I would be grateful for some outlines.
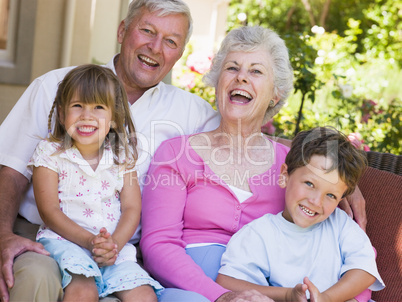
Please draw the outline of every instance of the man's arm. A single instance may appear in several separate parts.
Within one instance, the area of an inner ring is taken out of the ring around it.
[[[8,233],[12,233],[13,227],[19,208],[21,198],[26,189],[28,184],[28,180],[20,173],[9,167],[3,166],[0,170],[0,234]],[[0,237],[0,240],[4,238]]]
[[[0,274],[0,297],[2,297],[2,301],[8,301],[8,288],[12,287],[14,283],[13,272],[12,268],[14,258],[27,251],[33,251],[41,254],[48,255],[48,253],[41,244],[33,242],[30,240],[14,234],[13,231],[13,226],[18,212],[21,199],[26,190],[28,183],[27,178],[18,172],[11,168],[3,166],[0,170],[0,249],[1,253],[0,258],[0,263],[1,267]]]

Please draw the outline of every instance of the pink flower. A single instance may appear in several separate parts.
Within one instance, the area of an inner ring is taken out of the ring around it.
[[[83,175],[82,177],[81,175],[79,184],[84,185],[84,183],[86,180]]]
[[[360,133],[352,133],[348,135],[348,138],[352,145],[353,145],[358,149],[360,149],[362,145],[363,142],[362,137]]]
[[[273,119],[269,120],[266,124],[261,127],[261,131],[264,133],[271,135],[275,133],[276,129],[274,125],[273,124],[273,120],[271,120]]]
[[[67,172],[65,172],[64,170],[60,173],[59,178],[60,178],[64,180],[65,177],[67,177]]]
[[[361,122],[363,123],[367,123],[370,118],[371,118],[373,114],[381,114],[382,112],[382,110],[379,111],[374,108],[377,106],[377,103],[372,100],[364,100],[362,106],[362,115]]]
[[[83,212],[83,216],[86,216],[87,218],[92,216],[94,213],[91,209],[85,209]]]
[[[106,181],[101,181],[102,186],[102,190],[107,190],[110,186],[110,184],[105,180]]]
[[[189,89],[190,89],[194,88],[195,84],[195,74],[192,72],[185,72],[179,79],[179,85],[182,87],[186,87]]]
[[[368,151],[370,151],[370,147],[367,145],[363,145],[363,150],[367,152]]]
[[[113,214],[108,213],[107,215],[107,219],[108,219],[113,222],[115,220],[116,220],[113,215]]]
[[[208,71],[211,65],[213,55],[209,52],[203,51],[198,51],[189,55],[186,62],[186,66],[191,70],[200,74],[204,74],[207,70]]]
[[[367,123],[371,116],[371,114],[367,113],[368,114],[364,114],[361,119],[361,120],[363,123]]]

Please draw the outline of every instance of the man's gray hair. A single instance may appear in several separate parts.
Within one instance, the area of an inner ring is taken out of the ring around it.
[[[218,52],[213,59],[210,71],[202,78],[206,85],[217,88],[219,77],[222,71],[223,63],[228,54],[232,52],[252,52],[261,49],[266,50],[272,62],[274,90],[274,98],[278,98],[279,102],[273,107],[269,107],[263,121],[267,121],[277,114],[283,105],[293,89],[293,70],[290,63],[288,51],[284,41],[273,30],[259,26],[244,26],[230,31],[224,39]]]
[[[165,16],[173,14],[182,14],[186,16],[188,20],[189,25],[188,30],[185,41],[186,45],[191,36],[193,28],[193,21],[191,15],[190,10],[188,6],[184,1],[180,0],[133,0],[130,4],[128,10],[127,15],[125,19],[125,28],[127,29],[135,17],[140,14],[143,7],[147,9],[150,12],[158,12],[158,16]]]

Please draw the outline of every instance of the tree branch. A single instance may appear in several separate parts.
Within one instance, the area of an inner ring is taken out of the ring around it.
[[[316,25],[315,19],[310,5],[309,0],[301,0],[305,8],[308,13],[311,27],[314,27],[312,26]]]
[[[287,13],[287,16],[286,29],[289,29],[291,25],[291,18],[294,13],[296,9],[296,5],[293,5],[289,10]]]
[[[325,28],[325,25],[329,10],[331,2],[331,0],[326,0],[324,4],[322,13],[320,18],[319,25]]]

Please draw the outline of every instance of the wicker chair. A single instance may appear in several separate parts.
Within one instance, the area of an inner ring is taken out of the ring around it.
[[[381,170],[389,172],[402,176],[402,156],[400,156],[388,153],[383,153],[371,151],[368,151],[367,154],[368,165],[371,167]]]
[[[366,201],[367,221],[367,233],[373,245],[377,251],[377,263],[380,274],[384,281],[386,286],[383,290],[371,293],[373,301],[402,301],[402,174],[402,156],[384,153],[374,152],[369,151],[367,157],[369,166],[365,172],[359,183],[359,187]]]

